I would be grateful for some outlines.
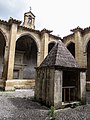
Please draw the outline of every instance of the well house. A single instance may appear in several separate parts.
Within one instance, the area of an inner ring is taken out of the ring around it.
[[[80,68],[75,59],[69,51],[62,42],[63,41],[59,40],[52,49],[44,60],[40,65],[40,66],[36,68],[36,73],[35,90],[35,99],[40,102],[48,106],[53,106],[57,109],[62,107],[64,105],[69,103],[69,104],[73,102],[80,102],[85,103],[86,99],[86,69],[82,68]]]

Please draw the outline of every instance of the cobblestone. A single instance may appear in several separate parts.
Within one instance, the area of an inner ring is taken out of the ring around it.
[[[49,120],[48,117],[48,111],[49,109],[47,107],[43,106],[38,103],[34,101],[33,102],[34,91],[32,90],[17,90],[13,92],[0,92],[0,120]],[[90,103],[89,105],[90,101],[89,102],[90,98],[90,94],[88,94],[87,98],[88,100],[87,105],[79,106],[73,109],[69,108],[61,109],[55,111],[55,120],[90,120]]]

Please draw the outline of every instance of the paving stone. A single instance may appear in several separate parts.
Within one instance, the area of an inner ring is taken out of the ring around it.
[[[33,100],[34,91],[32,90],[18,90],[14,92],[0,92],[0,120],[49,120],[48,117],[48,111],[50,109],[34,101]],[[90,120],[90,104],[86,104],[88,105],[79,106],[73,109],[71,108],[60,109],[55,111],[55,120]],[[87,98],[89,98],[90,94],[89,93]]]

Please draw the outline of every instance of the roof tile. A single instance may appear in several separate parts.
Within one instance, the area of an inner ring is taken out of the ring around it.
[[[79,66],[76,61],[75,59],[69,51],[65,46],[64,43],[63,44],[61,40],[59,40],[52,49],[44,60],[41,64],[40,67],[51,66],[55,66],[66,67],[70,67],[71,69],[71,67],[75,68],[79,68]]]

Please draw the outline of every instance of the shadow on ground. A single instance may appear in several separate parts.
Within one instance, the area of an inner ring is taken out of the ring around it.
[[[8,98],[14,106],[18,108],[21,108],[24,109],[22,108],[27,109],[37,109],[44,110],[48,110],[48,108],[47,107],[42,105],[37,102],[34,101],[34,98]]]

